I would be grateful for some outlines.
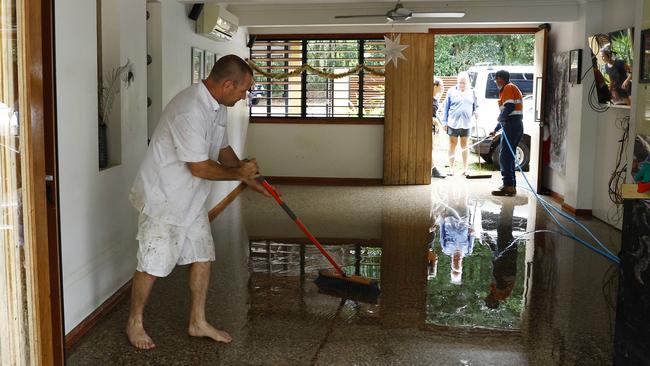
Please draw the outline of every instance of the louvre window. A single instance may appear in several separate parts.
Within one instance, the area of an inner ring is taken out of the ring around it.
[[[256,73],[255,78],[256,103],[251,108],[251,117],[352,117],[356,118],[373,117],[384,117],[384,77],[362,70],[358,73],[333,79],[307,71],[281,79],[275,79]],[[251,50],[251,59],[263,71],[271,73],[288,73],[306,64],[327,74],[341,74],[360,64],[364,64],[379,72],[383,72],[384,64],[383,41],[379,39],[340,39],[334,40],[297,39],[293,40],[257,40]]]

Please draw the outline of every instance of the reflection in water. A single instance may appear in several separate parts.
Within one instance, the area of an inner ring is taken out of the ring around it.
[[[290,277],[302,277],[313,280],[317,275],[318,269],[328,268],[329,264],[324,259],[321,253],[310,243],[285,243],[272,240],[251,240],[249,244],[250,266],[252,272],[272,274],[277,276]],[[323,247],[342,268],[347,273],[378,280],[380,276],[379,263],[381,256],[381,247],[364,246],[360,244],[352,244],[330,245],[324,244]]]
[[[469,197],[467,190],[457,189],[449,192],[436,192],[432,195],[431,228],[432,238],[428,255],[427,323],[437,325],[483,327],[514,329],[519,328],[523,299],[524,272],[518,262],[523,263],[523,247],[512,246],[510,250],[504,251],[516,236],[526,231],[527,222],[526,207],[520,208],[515,216],[515,207],[525,205],[528,201],[523,197],[499,201],[477,197]],[[445,275],[439,275],[438,266]]]
[[[256,289],[251,295],[260,315],[278,306],[278,297],[267,298],[259,289],[265,285],[276,286],[275,293],[293,276],[294,294],[304,302],[307,314],[320,313],[328,318],[340,316],[349,324],[375,325],[385,329],[406,328],[431,329],[446,334],[507,335],[531,343],[531,364],[562,364],[561,357],[583,357],[582,352],[564,348],[563,344],[574,344],[578,339],[570,329],[581,326],[572,319],[583,312],[566,312],[584,301],[575,301],[570,291],[576,291],[578,283],[589,295],[592,319],[600,319],[593,331],[585,324],[585,331],[596,336],[607,329],[607,320],[593,287],[600,285],[588,275],[576,278],[572,273],[582,264],[589,266],[602,264],[599,260],[566,239],[554,235],[538,234],[511,246],[516,237],[533,230],[550,228],[545,217],[538,221],[537,205],[522,195],[513,198],[495,199],[463,185],[395,190],[386,187],[381,194],[381,206],[348,214],[359,207],[355,201],[340,200],[337,205],[328,207],[332,212],[312,221],[319,226],[317,237],[334,237],[322,240],[338,261],[344,264],[348,273],[356,273],[379,280],[382,291],[377,305],[360,302],[350,296],[321,294],[311,282],[319,269],[328,267],[327,263],[313,247],[293,234],[282,237],[265,237],[280,243],[292,243],[295,248],[290,250],[288,244],[278,245],[278,253],[285,251],[299,252],[304,245],[304,276],[299,269],[301,259],[293,259],[294,269],[280,265],[283,261],[271,255],[272,268],[252,257],[251,266],[269,274],[263,281],[254,281]],[[259,220],[248,225],[256,241],[265,242],[263,232],[271,230],[292,232],[289,221],[285,230],[276,221],[272,228],[261,230]],[[346,239],[351,231],[368,234],[355,239]],[[310,212],[310,207],[292,203],[299,212]],[[591,349],[608,349],[600,342],[591,342]],[[606,359],[607,355],[600,352],[589,360]],[[250,214],[253,218],[266,217],[265,212]],[[344,215],[354,216],[352,220],[340,221]],[[585,259],[575,262],[572,258],[585,255]],[[283,301],[288,301],[288,294],[284,292]],[[560,260],[567,264],[557,268]],[[349,301],[340,302],[341,296]],[[571,325],[561,326],[570,320]],[[589,273],[584,270],[575,273]]]
[[[289,204],[347,272],[379,280],[382,291],[376,304],[345,294],[322,294],[313,282],[319,270],[330,265],[274,203],[245,192],[212,223],[217,252],[207,311],[211,320],[227,329],[236,340],[229,346],[219,346],[176,335],[187,324],[179,314],[190,305],[186,293],[187,270],[181,267],[165,280],[168,284],[155,289],[150,302],[151,318],[147,320],[159,347],[152,353],[137,353],[124,338],[121,327],[128,313],[128,302],[121,303],[71,354],[68,365],[88,364],[95,360],[114,360],[121,365],[162,363],[166,364],[333,365],[365,364],[370,365],[602,365],[611,363],[610,310],[604,305],[601,279],[609,264],[564,237],[543,233],[503,251],[516,236],[537,229],[554,229],[535,202],[528,203],[525,196],[495,199],[477,192],[489,192],[490,186],[467,186],[464,180],[447,179],[442,185],[426,187],[281,187]],[[602,223],[586,222],[599,238],[615,244],[618,233]]]
[[[383,291],[378,301],[386,315],[382,323],[394,326],[432,324],[436,325],[518,329],[522,310],[524,285],[523,246],[513,246],[506,250],[516,236],[526,231],[527,199],[523,197],[500,201],[470,196],[465,189],[457,189],[451,192],[434,192],[429,206],[419,205],[415,215],[395,215],[384,209],[382,239],[370,242],[366,239],[323,239],[326,248],[347,273],[379,280]],[[294,283],[300,294],[311,293],[318,270],[330,267],[318,250],[305,240],[281,238],[273,240],[256,237],[250,241],[250,268],[253,273],[264,274],[278,279],[278,284]],[[416,246],[410,239],[426,237],[421,231],[426,225],[414,225],[413,221],[422,221],[422,207],[429,207],[429,247]],[[258,289],[273,282],[267,277],[252,276],[251,287]],[[424,258],[426,276],[421,277],[417,258]],[[359,301],[353,294],[338,293],[334,296]],[[401,221],[409,222],[408,226],[400,225]]]
[[[502,203],[500,213],[497,219],[497,229],[496,246],[490,235],[486,241],[491,248],[493,255],[493,271],[492,269],[493,280],[490,285],[490,292],[485,299],[486,306],[492,309],[498,309],[500,303],[506,300],[512,293],[515,286],[517,276],[517,262],[518,254],[515,246],[509,247],[514,238],[513,233],[513,216],[514,206],[513,201],[509,200]],[[526,228],[526,220],[517,220],[522,230]]]
[[[473,227],[475,214],[470,214],[467,204],[467,196],[465,191],[463,195],[457,195],[447,202],[440,201],[437,206],[433,206],[438,210],[432,210],[432,217],[435,217],[434,221],[434,225],[431,231],[434,233],[430,246],[433,252],[436,242],[438,242],[443,253],[451,257],[450,281],[454,284],[462,284],[462,270],[463,257],[471,255],[473,251],[474,245],[475,231]]]

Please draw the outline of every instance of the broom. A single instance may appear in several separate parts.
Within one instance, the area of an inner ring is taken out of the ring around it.
[[[378,295],[380,291],[377,281],[360,276],[346,274],[323,247],[319,242],[309,231],[301,221],[286,204],[275,190],[267,181],[264,177],[260,175],[257,180],[273,197],[276,201],[299,228],[324,256],[334,268],[334,270],[321,269],[315,283],[320,287],[329,288],[338,292],[342,298],[346,291],[358,292],[374,296]]]

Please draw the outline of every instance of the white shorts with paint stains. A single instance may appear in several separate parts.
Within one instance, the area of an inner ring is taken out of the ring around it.
[[[197,262],[215,261],[215,249],[207,212],[200,214],[192,224],[186,227],[173,225],[157,220],[141,213],[139,217],[139,226],[136,238],[139,242],[137,271],[144,272],[157,277],[167,277],[176,265],[184,265]]]

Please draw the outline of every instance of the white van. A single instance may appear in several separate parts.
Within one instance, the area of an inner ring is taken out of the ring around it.
[[[500,111],[498,105],[499,91],[494,79],[495,73],[499,70],[507,70],[510,74],[510,81],[520,89],[523,95],[524,120],[524,134],[521,141],[517,147],[517,162],[527,171],[530,160],[531,132],[539,126],[534,122],[533,109],[533,98],[534,66],[502,66],[479,64],[468,69],[471,85],[474,89],[477,97],[478,113],[478,129],[473,126],[470,140],[472,145],[485,138],[495,129]],[[495,138],[489,138],[474,147],[473,151],[478,154],[487,162],[492,162],[498,169],[499,143],[499,135]]]

